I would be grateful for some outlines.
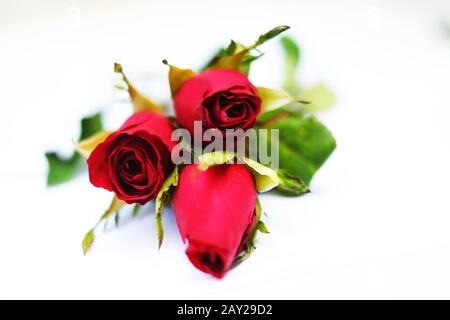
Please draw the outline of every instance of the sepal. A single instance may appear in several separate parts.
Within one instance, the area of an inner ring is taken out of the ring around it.
[[[281,182],[278,186],[278,190],[289,195],[298,196],[310,192],[307,184],[301,180],[301,178],[296,176],[289,173],[285,170],[279,169],[277,173],[280,178]]]
[[[175,189],[178,184],[179,176],[178,167],[175,167],[173,171],[165,181],[162,186],[156,198],[155,204],[156,216],[156,224],[158,239],[158,247],[160,248],[162,244],[163,240],[164,232],[162,221],[162,216],[164,208],[169,204],[172,199],[173,195]]]
[[[199,157],[199,164],[198,168],[201,170],[207,170],[210,166],[219,165],[227,163],[233,163],[236,159],[240,163],[245,164],[253,173],[255,178],[255,182],[258,192],[265,192],[274,188],[280,184],[280,179],[278,176],[276,171],[253,160],[249,158],[245,157],[241,157],[236,154],[237,153],[224,151],[221,152],[217,151],[213,152],[204,154]]]
[[[111,133],[112,135],[112,131],[101,131],[91,137],[81,141],[75,144],[75,148],[79,153],[85,157],[89,157],[89,156],[92,152],[98,145],[106,140]]]
[[[109,207],[108,208],[101,217],[97,223],[91,230],[87,232],[83,239],[82,244],[82,249],[85,256],[92,245],[95,239],[95,232],[97,228],[101,223],[109,218],[112,214],[116,214],[116,217],[118,217],[118,212],[122,207],[125,203],[125,202],[119,199],[115,196],[114,196]],[[116,219],[116,224],[117,226],[118,222]]]
[[[191,78],[195,76],[196,74],[193,70],[189,69],[182,69],[169,64],[167,60],[163,60],[164,64],[169,66],[169,71],[168,75],[171,92],[172,97],[174,97],[181,86],[184,82]]]
[[[287,92],[283,90],[279,90],[271,89],[264,87],[257,87],[258,94],[262,101],[261,110],[263,116],[265,112],[273,111],[283,107],[288,110],[296,110],[301,105],[306,105],[310,104],[310,101],[292,96]],[[289,107],[290,104],[294,104],[294,107],[290,108]]]
[[[233,263],[233,268],[237,266],[244,261],[250,257],[253,252],[256,248],[256,239],[258,231],[262,233],[268,234],[269,232],[267,228],[261,219],[262,213],[262,208],[259,199],[257,199],[256,206],[255,211],[256,209],[256,224],[253,229],[248,239],[243,248],[242,252],[240,252]]]
[[[114,69],[115,72],[121,75],[123,80],[126,85],[126,89],[128,92],[132,103],[134,112],[138,112],[146,110],[156,112],[163,113],[164,109],[162,105],[155,102],[138,91],[135,87],[129,80],[125,74],[121,65],[115,62]],[[116,86],[116,88],[122,88],[117,86]]]
[[[248,74],[251,62],[261,57],[263,54],[259,52],[258,54],[252,54],[253,50],[258,49],[256,48],[290,28],[287,26],[279,26],[259,36],[259,38],[252,45],[246,46],[232,40],[229,46],[225,49],[221,49],[210,61],[203,69],[231,69],[240,71],[246,74]]]

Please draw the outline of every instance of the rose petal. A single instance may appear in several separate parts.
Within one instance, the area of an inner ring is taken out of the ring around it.
[[[184,167],[180,175],[179,184],[173,199],[173,205],[177,223],[182,239],[189,242],[189,247],[194,243],[201,244],[209,248],[208,250],[220,255],[224,265],[224,270],[228,269],[233,262],[248,226],[252,223],[253,216],[256,204],[256,189],[253,174],[243,165],[231,164],[210,167],[204,171],[200,171],[196,165],[189,165]],[[195,251],[198,256],[198,249],[190,248],[191,252]]]

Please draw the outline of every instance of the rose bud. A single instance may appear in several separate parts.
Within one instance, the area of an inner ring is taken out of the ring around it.
[[[142,205],[155,198],[162,184],[173,168],[170,153],[175,144],[171,139],[172,128],[168,120],[159,114],[147,111],[142,111],[130,117],[119,130],[113,133],[93,151],[87,161],[90,180],[93,185],[114,192],[118,198],[130,204],[137,203]]]
[[[240,72],[234,70],[216,69],[212,69],[199,74],[185,81],[179,89],[174,98],[174,104],[177,121],[181,127],[187,128],[194,135],[194,121],[202,121],[203,129],[219,129],[224,133],[226,129],[241,129],[246,130],[253,127],[256,123],[256,119],[261,109],[261,100],[257,94],[256,88],[251,84],[246,76]]]
[[[209,167],[206,171],[200,170],[197,165],[189,165],[184,167],[180,175],[179,183],[173,198],[173,206],[177,223],[183,242],[188,242],[186,254],[194,266],[203,272],[211,274],[220,279],[231,266],[247,240],[256,223],[256,189],[253,175],[244,165],[236,164],[226,164]]]

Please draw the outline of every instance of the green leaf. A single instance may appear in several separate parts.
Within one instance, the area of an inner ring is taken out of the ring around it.
[[[81,133],[79,139],[81,141],[86,139],[92,136],[101,131],[103,127],[102,118],[102,114],[103,113],[99,112],[90,116],[86,117],[81,120]]]
[[[137,204],[135,204],[132,211],[132,217],[135,218],[138,216],[142,207],[141,205]]]
[[[288,26],[279,26],[259,36],[258,40],[253,44],[249,46],[246,46],[232,40],[228,47],[219,49],[212,59],[211,59],[202,70],[211,69],[218,69],[216,68],[239,70],[245,74],[249,73],[251,63],[262,56],[262,54],[255,55],[251,53],[251,51],[271,39],[277,36],[288,29]]]
[[[276,172],[280,178],[281,182],[278,186],[278,190],[289,195],[299,196],[300,195],[307,193],[311,192],[310,191],[306,183],[303,182],[299,177],[289,174],[286,170],[280,169]]]
[[[268,111],[265,112],[260,114],[257,119],[257,123],[258,127],[266,128],[266,127],[270,126],[271,123],[274,123],[278,121],[286,116],[291,113],[291,112],[283,108],[276,108],[276,109]]]
[[[120,216],[119,212],[116,212],[114,219],[115,224],[116,228],[119,228],[120,222]]]
[[[225,50],[225,54],[227,55],[231,55],[235,53],[238,47],[238,43],[233,40],[232,39],[229,45]]]
[[[95,233],[95,227],[88,232],[86,234],[82,242],[82,247],[84,255],[86,255],[93,243],[95,238],[94,231]]]
[[[178,171],[178,167],[175,168],[170,175],[165,181],[162,186],[158,194],[155,202],[156,218],[156,223],[158,238],[158,244],[159,248],[161,247],[163,240],[164,233],[162,221],[162,214],[165,207],[169,204],[171,200],[173,195],[174,189],[178,184],[179,175]]]
[[[279,129],[279,161],[280,169],[285,170],[289,174],[298,177],[308,185],[314,175],[331,154],[336,147],[336,142],[329,130],[313,116],[304,116],[300,114],[289,114],[280,120],[270,124],[267,129]],[[270,132],[266,135],[259,135],[260,137],[265,136],[270,146]]]
[[[285,69],[284,74],[283,89],[290,94],[296,99],[309,102],[307,106],[303,106],[301,110],[303,112],[312,112],[310,113],[321,111],[329,108],[334,104],[335,96],[333,92],[323,84],[319,84],[311,88],[303,88],[297,83],[296,76],[301,56],[301,52],[299,47],[293,39],[288,37],[283,37],[281,40],[281,44],[284,52],[285,60]]]
[[[68,181],[75,177],[77,174],[85,168],[85,160],[75,151],[72,156],[68,158],[64,158],[55,152],[47,152],[45,155],[47,159],[49,170],[48,168],[47,185],[51,186],[57,185]],[[102,130],[102,116],[100,112],[93,115],[82,119],[81,122],[81,131],[79,140],[86,140]]]
[[[248,76],[250,70],[251,64],[251,63],[260,58],[263,56],[263,53],[261,53],[257,55],[248,54],[244,57],[238,67],[238,70],[244,74]]]
[[[292,94],[296,94],[299,87],[296,80],[296,74],[297,70],[300,60],[301,55],[300,48],[292,38],[286,36],[281,39],[281,44],[284,50],[285,60],[285,69],[284,74],[283,89]]]
[[[283,25],[275,28],[261,35],[255,43],[254,46],[255,47],[259,46],[271,39],[277,36],[290,28],[289,26]]]
[[[229,53],[228,54],[227,49],[222,48],[218,48],[213,55],[200,69],[200,71],[204,71],[211,67],[212,66],[221,58],[228,55],[230,55],[233,53]]]
[[[83,167],[84,163],[84,159],[78,153],[74,153],[72,157],[68,158],[63,158],[55,152],[47,152],[45,154],[48,164],[49,169],[47,179],[47,185],[50,186],[61,184],[70,180],[76,176],[80,171]]]

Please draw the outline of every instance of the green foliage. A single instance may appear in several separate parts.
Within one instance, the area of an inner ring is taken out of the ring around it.
[[[132,217],[135,218],[138,216],[142,207],[141,205],[137,204],[135,204],[132,211]]]
[[[283,25],[275,28],[261,35],[260,36],[256,42],[253,47],[257,47],[257,46],[261,45],[267,41],[273,38],[274,38],[290,28],[291,27]]]
[[[288,114],[281,119],[267,126],[268,129],[279,129],[279,164],[284,173],[300,178],[304,183],[309,184],[314,175],[317,171],[336,148],[336,142],[329,130],[313,116],[307,116],[299,114]],[[266,137],[270,146],[270,131]]]
[[[250,70],[251,63],[264,55],[255,49],[266,42],[274,38],[290,28],[289,26],[279,26],[257,37],[258,38],[253,45],[246,46],[235,41],[231,40],[230,44],[225,48],[219,48],[214,55],[201,69],[203,71],[212,68],[221,68],[238,70],[247,75]]]
[[[292,38],[285,36],[280,41],[283,48],[285,59],[285,69],[284,74],[283,89],[292,94],[295,94],[299,87],[296,80],[296,74],[298,66],[300,61],[301,55],[300,48]]]
[[[68,158],[64,158],[55,152],[48,152],[45,154],[48,164],[47,186],[52,186],[60,184],[68,181],[75,177],[77,174],[85,168],[85,161],[83,157],[75,151],[72,156]],[[93,115],[82,119],[81,122],[81,131],[79,141],[84,140],[94,135],[102,130],[102,116],[100,112]]]

